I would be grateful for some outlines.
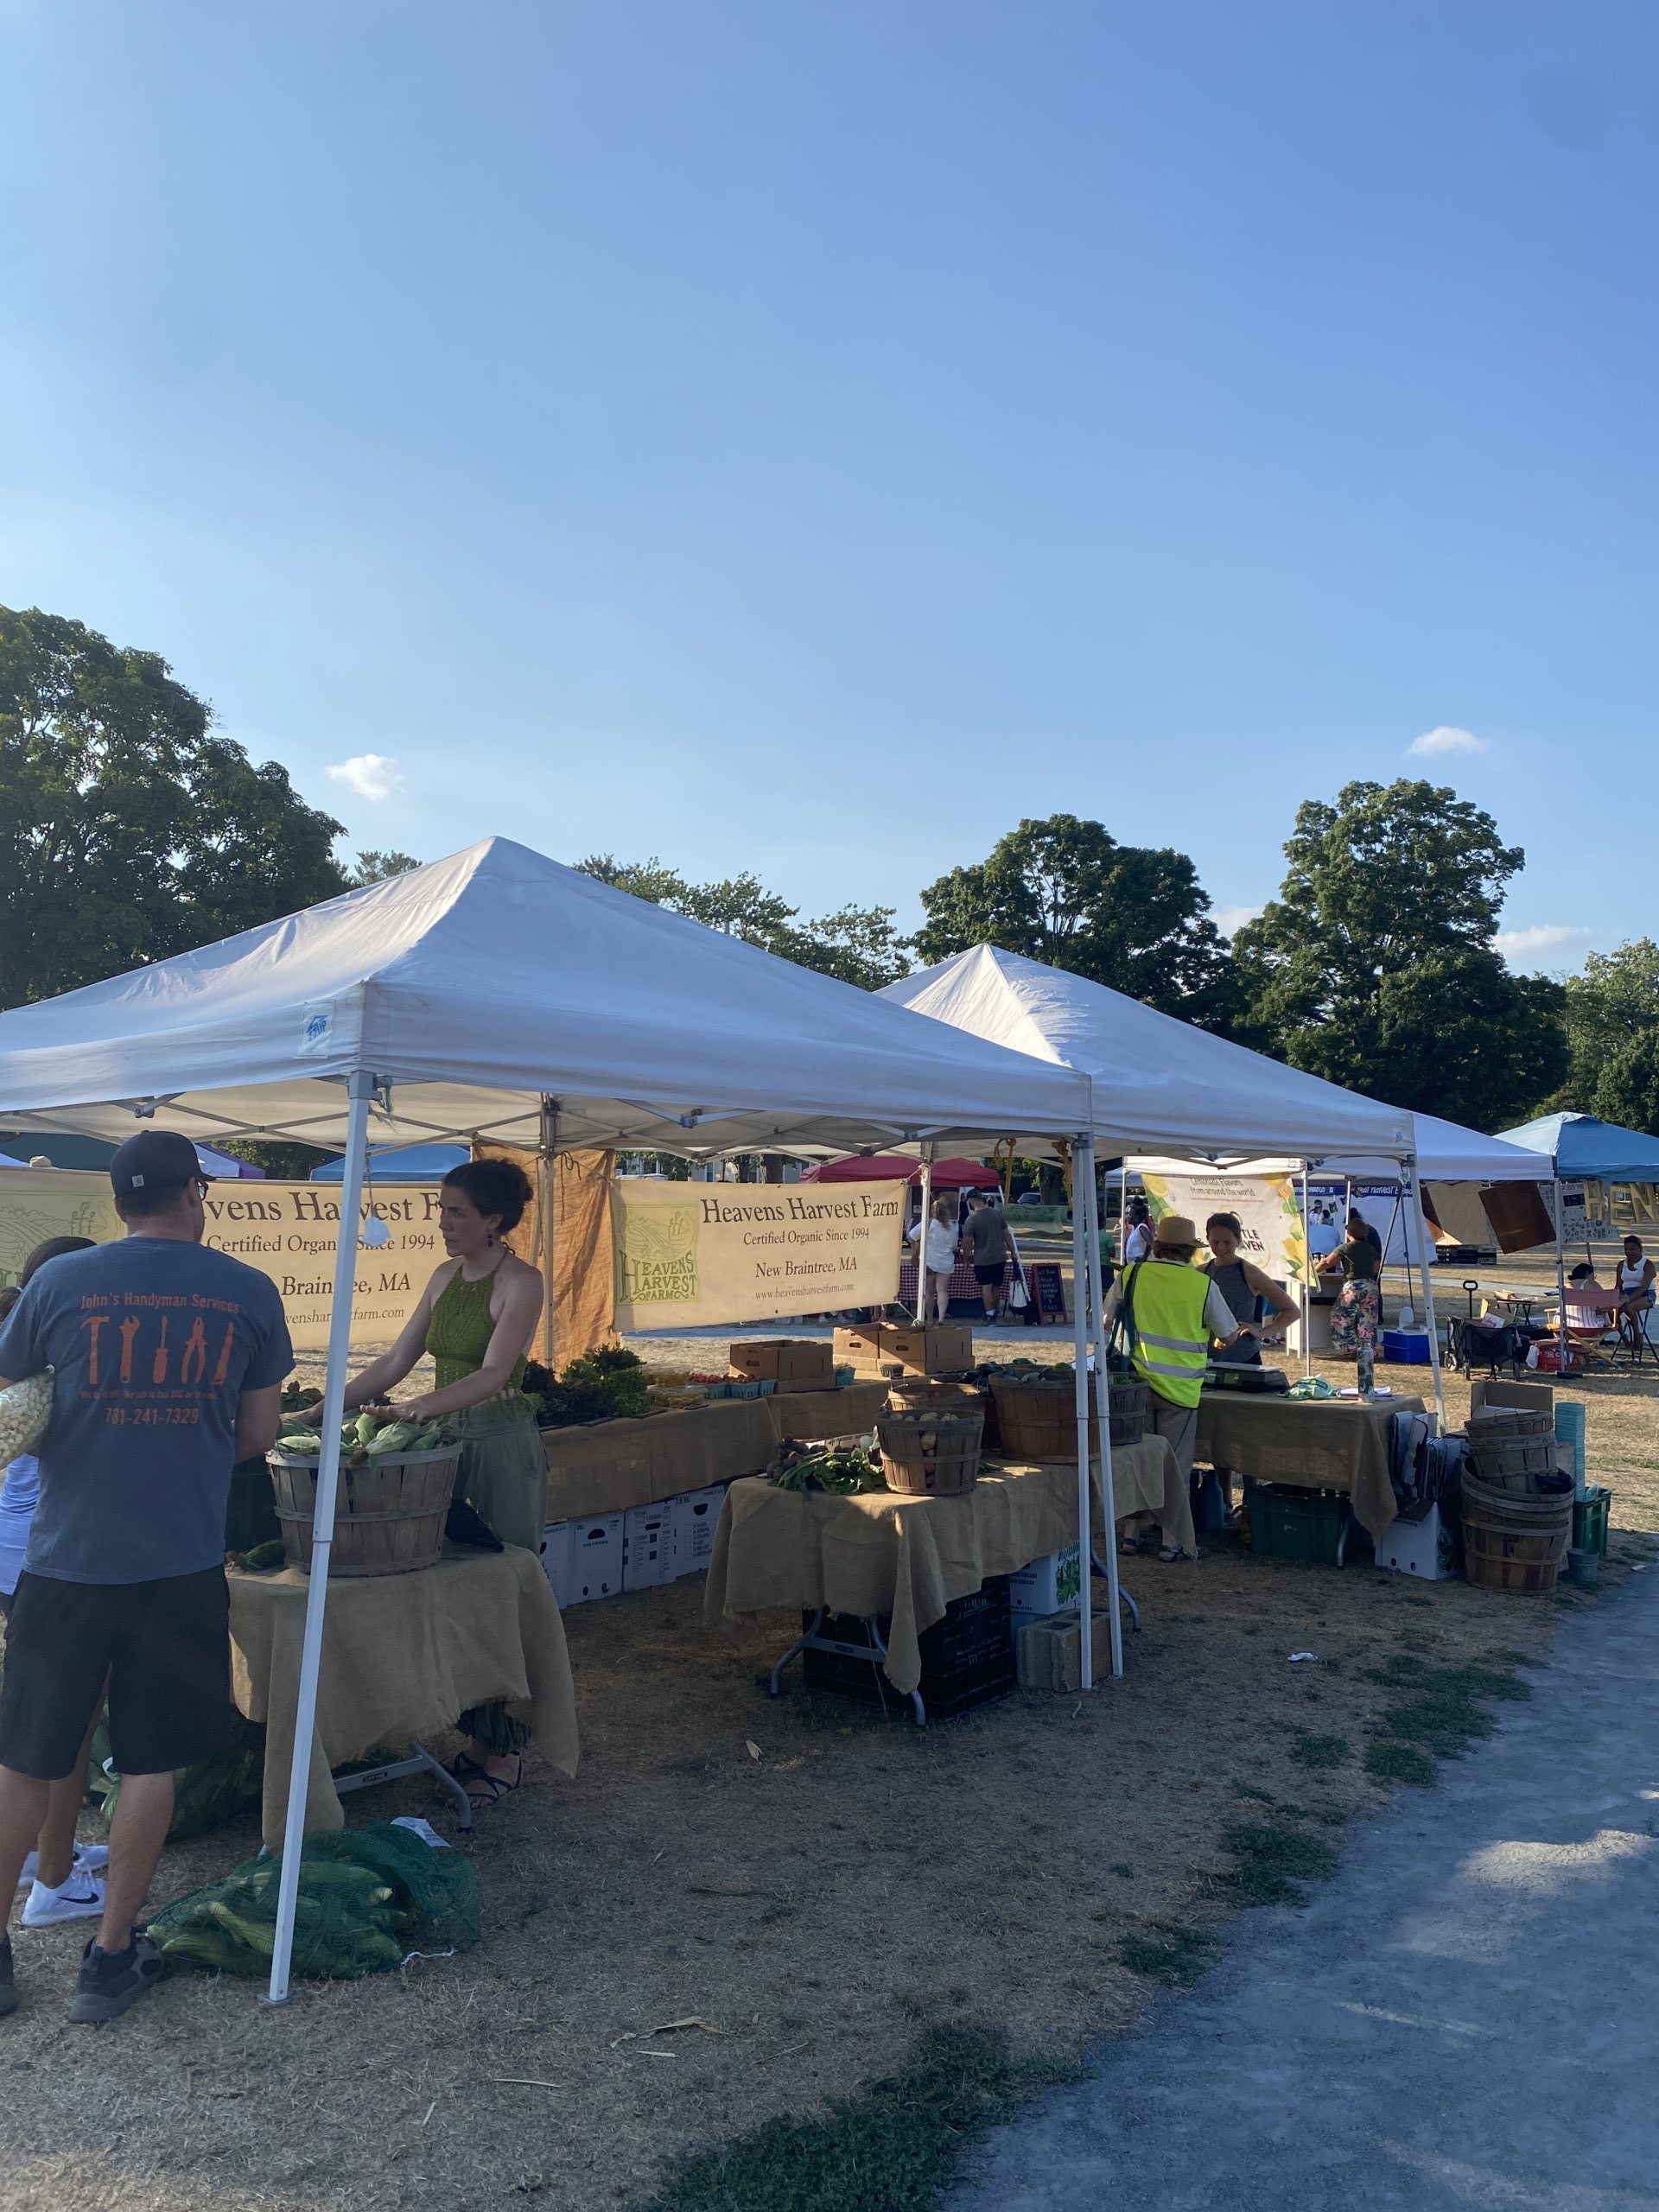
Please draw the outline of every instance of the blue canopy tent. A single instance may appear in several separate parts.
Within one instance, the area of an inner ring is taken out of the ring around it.
[[[365,1166],[370,1180],[382,1182],[437,1182],[454,1167],[466,1163],[472,1157],[468,1147],[460,1145],[429,1144],[397,1147],[370,1147]],[[312,1181],[341,1183],[346,1162],[343,1156],[326,1162],[313,1170],[309,1178]]]
[[[1659,1184],[1659,1138],[1599,1120],[1590,1115],[1567,1112],[1548,1115],[1498,1134],[1504,1141],[1550,1156],[1557,1179]]]

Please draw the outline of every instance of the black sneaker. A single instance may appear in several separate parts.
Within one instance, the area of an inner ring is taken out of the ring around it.
[[[12,1950],[9,1938],[0,1937],[0,2017],[9,2014],[16,2009],[18,2002],[14,1975]]]
[[[68,2016],[72,2023],[104,2024],[117,2018],[147,1993],[162,1974],[163,1962],[158,1943],[147,1935],[135,1935],[125,1952],[108,1955],[95,1942],[86,1944]]]

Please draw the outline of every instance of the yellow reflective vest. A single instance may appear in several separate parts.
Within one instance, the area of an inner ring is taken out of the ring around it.
[[[1135,1369],[1159,1395],[1179,1406],[1198,1406],[1209,1354],[1210,1338],[1203,1316],[1211,1283],[1209,1276],[1187,1264],[1154,1261],[1132,1264],[1124,1269],[1119,1298],[1131,1303],[1133,1362]]]

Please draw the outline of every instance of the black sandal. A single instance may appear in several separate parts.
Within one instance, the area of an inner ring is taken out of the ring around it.
[[[464,1752],[458,1755],[450,1770],[465,1789],[468,1802],[474,1814],[489,1808],[521,1787],[524,1773],[522,1752],[507,1755],[518,1759],[518,1773],[510,1781],[493,1775]]]

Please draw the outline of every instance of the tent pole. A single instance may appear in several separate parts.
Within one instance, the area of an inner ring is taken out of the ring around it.
[[[321,1431],[321,1443],[291,1760],[268,2002],[277,2005],[288,2002],[292,1947],[316,1712],[331,1548],[334,1526],[344,1398],[348,1363],[369,1109],[376,1085],[371,1072],[358,1069],[348,1077],[349,1115],[342,1174],[335,1268]]]
[[[1568,1346],[1566,1316],[1562,1190],[1559,1179],[1551,1183],[1552,1213],[1554,1233],[1558,1307],[1559,1382],[1564,1382],[1567,1376]],[[1579,1470],[1581,1490],[1583,1470]]]
[[[929,1295],[927,1258],[927,1243],[931,1205],[931,1177],[934,1147],[931,1141],[923,1146],[921,1157],[919,1237],[917,1262],[918,1273],[916,1319],[918,1325],[927,1325],[929,1319],[927,1309]]]
[[[1110,1382],[1104,1311],[1099,1212],[1092,1137],[1089,1138],[1085,1157],[1086,1251],[1093,1335],[1097,1347],[1094,1370],[1099,1465],[1105,1528],[1109,1616],[1110,1622],[1110,1670],[1114,1679],[1123,1675],[1123,1656],[1115,1503],[1115,1485],[1110,1443]],[[1090,1529],[1085,1491],[1080,1555],[1081,1565],[1080,1633],[1092,1670]]]
[[[1422,1210],[1416,1155],[1406,1155],[1400,1164],[1408,1184],[1413,1211],[1408,1218],[1408,1231],[1414,1220],[1419,1243],[1419,1270],[1425,1302],[1425,1325],[1427,1330],[1440,1434],[1446,1433],[1446,1415],[1441,1361],[1433,1300],[1427,1231]]]
[[[1090,1403],[1087,1309],[1089,1280],[1084,1243],[1084,1209],[1076,1179],[1076,1164],[1083,1146],[1091,1144],[1091,1138],[1079,1137],[1072,1156],[1072,1232],[1075,1404],[1077,1429],[1077,1474],[1080,1532],[1079,1573],[1080,1682],[1084,1690],[1093,1688],[1090,1574],[1091,1560]],[[1115,1559],[1116,1541],[1115,1527],[1108,1525],[1107,1538]],[[1092,1175],[1091,1152],[1087,1164]]]
[[[556,1178],[558,1109],[556,1102],[544,1096],[541,1101],[538,1165],[541,1203],[541,1238],[543,1286],[543,1364],[552,1370],[555,1363],[555,1315],[556,1286],[554,1257],[555,1181]]]
[[[1305,1376],[1311,1374],[1311,1327],[1310,1281],[1312,1262],[1308,1223],[1308,1183],[1307,1163],[1305,1158],[1301,1165],[1300,1198],[1303,1256],[1300,1272],[1300,1321]]]

